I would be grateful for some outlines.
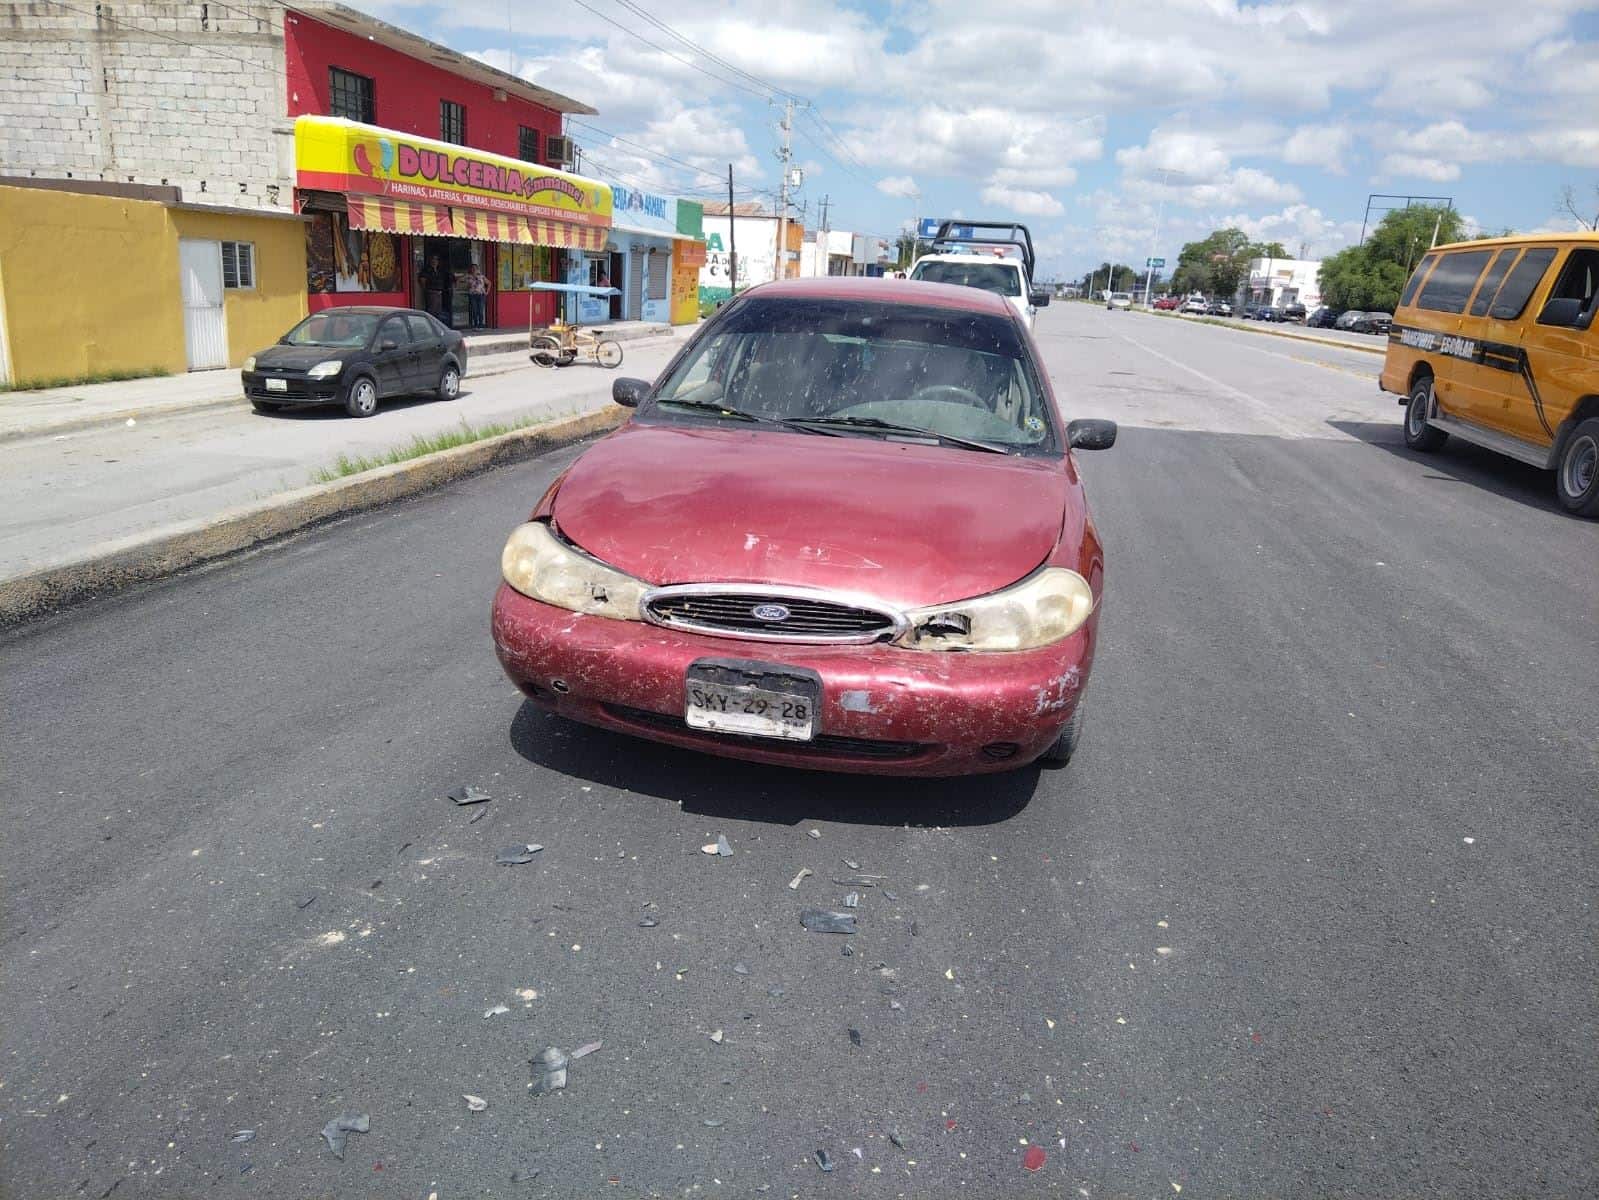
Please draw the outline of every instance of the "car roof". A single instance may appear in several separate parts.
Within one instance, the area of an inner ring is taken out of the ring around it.
[[[377,315],[410,314],[427,316],[421,310],[405,307],[366,305],[339,305],[310,314],[311,316],[327,314],[351,313]]]
[[[758,295],[764,299],[836,299],[954,309],[1009,317],[1015,311],[1006,299],[986,290],[969,286],[877,277],[847,277],[827,276],[769,282],[759,285],[742,295]]]
[[[1493,247],[1534,243],[1583,243],[1599,247],[1599,232],[1590,231],[1572,232],[1548,232],[1532,234],[1518,234],[1501,237],[1473,239],[1441,244],[1433,247],[1427,252],[1483,247]]]

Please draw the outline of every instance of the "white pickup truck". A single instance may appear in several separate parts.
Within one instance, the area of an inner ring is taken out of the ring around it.
[[[978,287],[1004,297],[1016,310],[1024,325],[1031,331],[1038,308],[1050,303],[1050,291],[1032,287],[1033,258],[1030,235],[1026,227],[1010,223],[960,222],[942,222],[933,241],[932,252],[917,258],[908,276],[913,280]]]

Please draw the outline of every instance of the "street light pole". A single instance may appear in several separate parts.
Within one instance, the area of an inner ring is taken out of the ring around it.
[[[1157,209],[1157,218],[1152,236],[1150,252],[1146,264],[1146,284],[1144,300],[1144,307],[1149,308],[1156,245],[1158,241],[1160,227],[1163,220],[1163,211],[1166,187],[1169,183],[1170,168],[1162,168],[1162,187]]]

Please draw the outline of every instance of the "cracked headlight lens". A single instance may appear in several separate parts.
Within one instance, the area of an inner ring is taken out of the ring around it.
[[[621,620],[642,621],[642,598],[650,586],[611,567],[562,542],[544,521],[521,524],[510,536],[502,554],[502,574],[507,584],[525,596],[572,611]]]
[[[1093,612],[1095,600],[1088,582],[1077,572],[1053,566],[1036,572],[1016,584],[986,595],[908,612],[910,626],[901,643],[917,649],[940,651],[1009,651],[1035,649],[1064,639],[1078,630]]]

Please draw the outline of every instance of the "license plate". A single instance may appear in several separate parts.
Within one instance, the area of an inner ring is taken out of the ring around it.
[[[268,378],[264,381],[266,390],[283,392],[287,392],[287,380],[280,378]]]
[[[690,667],[686,681],[685,721],[689,727],[709,731],[782,740],[807,741],[815,736],[817,699],[820,693],[819,679],[810,678],[809,673],[791,674],[775,666],[704,662]]]

